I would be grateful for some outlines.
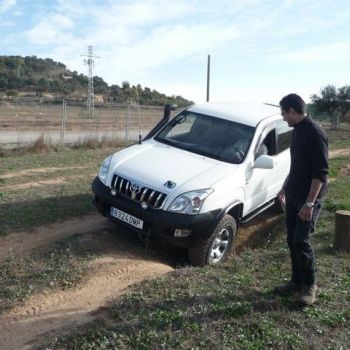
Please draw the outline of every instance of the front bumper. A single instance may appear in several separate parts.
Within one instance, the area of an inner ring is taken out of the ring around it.
[[[123,226],[137,231],[143,233],[147,233],[158,236],[167,242],[173,245],[183,247],[188,247],[198,240],[202,240],[207,238],[225,213],[219,209],[207,213],[195,215],[189,215],[167,212],[160,209],[155,209],[151,208],[143,209],[139,203],[120,195],[113,196],[110,191],[110,188],[102,183],[97,176],[92,185],[92,190],[94,194],[93,203],[102,215]],[[110,215],[110,210],[111,206],[117,208],[142,220],[144,225],[142,230],[138,229],[119,220]],[[174,237],[175,229],[191,230],[191,234],[186,237]]]

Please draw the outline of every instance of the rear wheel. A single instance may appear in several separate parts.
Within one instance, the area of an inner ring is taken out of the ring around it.
[[[233,242],[237,231],[237,227],[235,219],[231,215],[226,214],[220,221],[208,238],[204,240],[197,242],[195,246],[191,247],[189,250],[189,255],[190,263],[195,266],[214,265],[223,261],[227,258],[231,251],[233,246]]]

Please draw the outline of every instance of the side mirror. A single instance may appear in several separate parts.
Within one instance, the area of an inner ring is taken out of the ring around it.
[[[258,157],[254,163],[253,168],[264,169],[273,169],[274,167],[274,161],[273,157],[266,155],[262,155]]]
[[[165,104],[164,109],[163,119],[167,119],[168,120],[170,116],[171,112],[171,111],[175,111],[177,107],[177,105],[173,104]]]

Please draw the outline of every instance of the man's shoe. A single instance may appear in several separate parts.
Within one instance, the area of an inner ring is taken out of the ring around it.
[[[290,281],[285,284],[276,286],[273,290],[273,292],[277,294],[284,295],[292,294],[301,290],[301,286],[292,281]]]
[[[315,284],[311,285],[303,285],[301,289],[300,296],[300,302],[305,305],[312,305],[315,301],[316,297],[317,285]]]

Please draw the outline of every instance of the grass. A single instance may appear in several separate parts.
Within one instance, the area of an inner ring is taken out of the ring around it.
[[[74,287],[81,282],[88,271],[88,262],[94,257],[94,253],[84,245],[80,243],[81,235],[76,235],[56,242],[48,246],[42,251],[38,251],[23,257],[18,258],[13,256],[0,264],[0,315],[15,306],[23,304],[26,299],[33,294],[41,292],[45,290],[66,289]]]
[[[335,179],[329,187],[329,192],[327,198],[326,196],[325,208],[330,211],[334,212],[338,210],[350,210],[350,188],[349,184],[350,164],[350,156],[342,157],[331,159],[330,164],[330,177]],[[340,196],[337,194],[341,194]]]
[[[259,242],[222,266],[201,268],[181,268],[162,278],[137,284],[129,293],[114,301],[109,309],[109,320],[96,322],[66,337],[50,340],[46,347],[57,349],[67,348],[72,349],[254,349],[347,349],[350,335],[350,295],[350,256],[336,254],[333,248],[334,211],[340,208],[349,208],[350,180],[343,170],[350,162],[350,157],[331,159],[331,176],[337,179],[330,184],[329,194],[313,240],[318,262],[320,292],[315,306],[303,308],[297,305],[294,298],[277,297],[271,293],[272,286],[289,276],[289,260],[287,247],[280,226],[276,226],[266,242]],[[5,235],[14,230],[21,230],[86,213],[92,209],[90,203],[90,183],[95,175],[102,160],[116,148],[83,148],[58,148],[33,152],[15,151],[4,151],[1,157],[0,182],[0,232]],[[89,260],[93,255],[93,250],[84,250],[76,236],[19,259],[13,257],[2,264],[0,270],[0,313],[24,302],[28,296],[46,289],[74,287],[83,280]],[[329,136],[331,146],[350,147],[350,138],[332,142],[333,134]],[[18,187],[30,183],[59,179],[65,180],[40,186]],[[19,175],[17,171],[27,171]]]
[[[333,208],[326,206],[320,218],[313,242],[318,264],[319,292],[317,301],[314,306],[304,307],[298,304],[296,297],[284,297],[273,295],[272,290],[274,285],[288,279],[290,270],[289,255],[284,236],[280,234],[281,229],[278,225],[271,234],[268,242],[262,243],[256,249],[246,249],[242,254],[220,266],[200,268],[181,268],[161,278],[136,284],[130,292],[114,301],[109,308],[109,321],[99,321],[74,332],[67,336],[52,340],[46,346],[53,349],[217,349],[348,349],[350,334],[350,256],[338,254],[333,248],[334,216]],[[349,197],[345,188],[350,188],[350,177],[341,177],[339,170],[337,181],[331,183],[327,202],[331,203],[336,200],[340,203],[346,203]],[[349,164],[350,156],[330,161],[332,171],[336,173],[340,163]]]
[[[89,212],[92,208],[91,201],[91,182],[96,175],[100,164],[106,155],[114,152],[116,148],[103,148],[91,149],[79,148],[77,149],[62,149],[45,153],[20,153],[15,155],[11,152],[2,158],[0,174],[0,234],[5,235],[12,231],[50,223],[60,219],[65,219]],[[40,185],[40,181],[49,181],[49,183]],[[23,172],[18,175],[18,171]]]
[[[328,124],[328,127],[326,127],[326,131],[329,139],[329,144],[332,149],[336,149],[349,148],[350,130],[350,125],[345,123],[343,123],[338,130],[331,130]]]

